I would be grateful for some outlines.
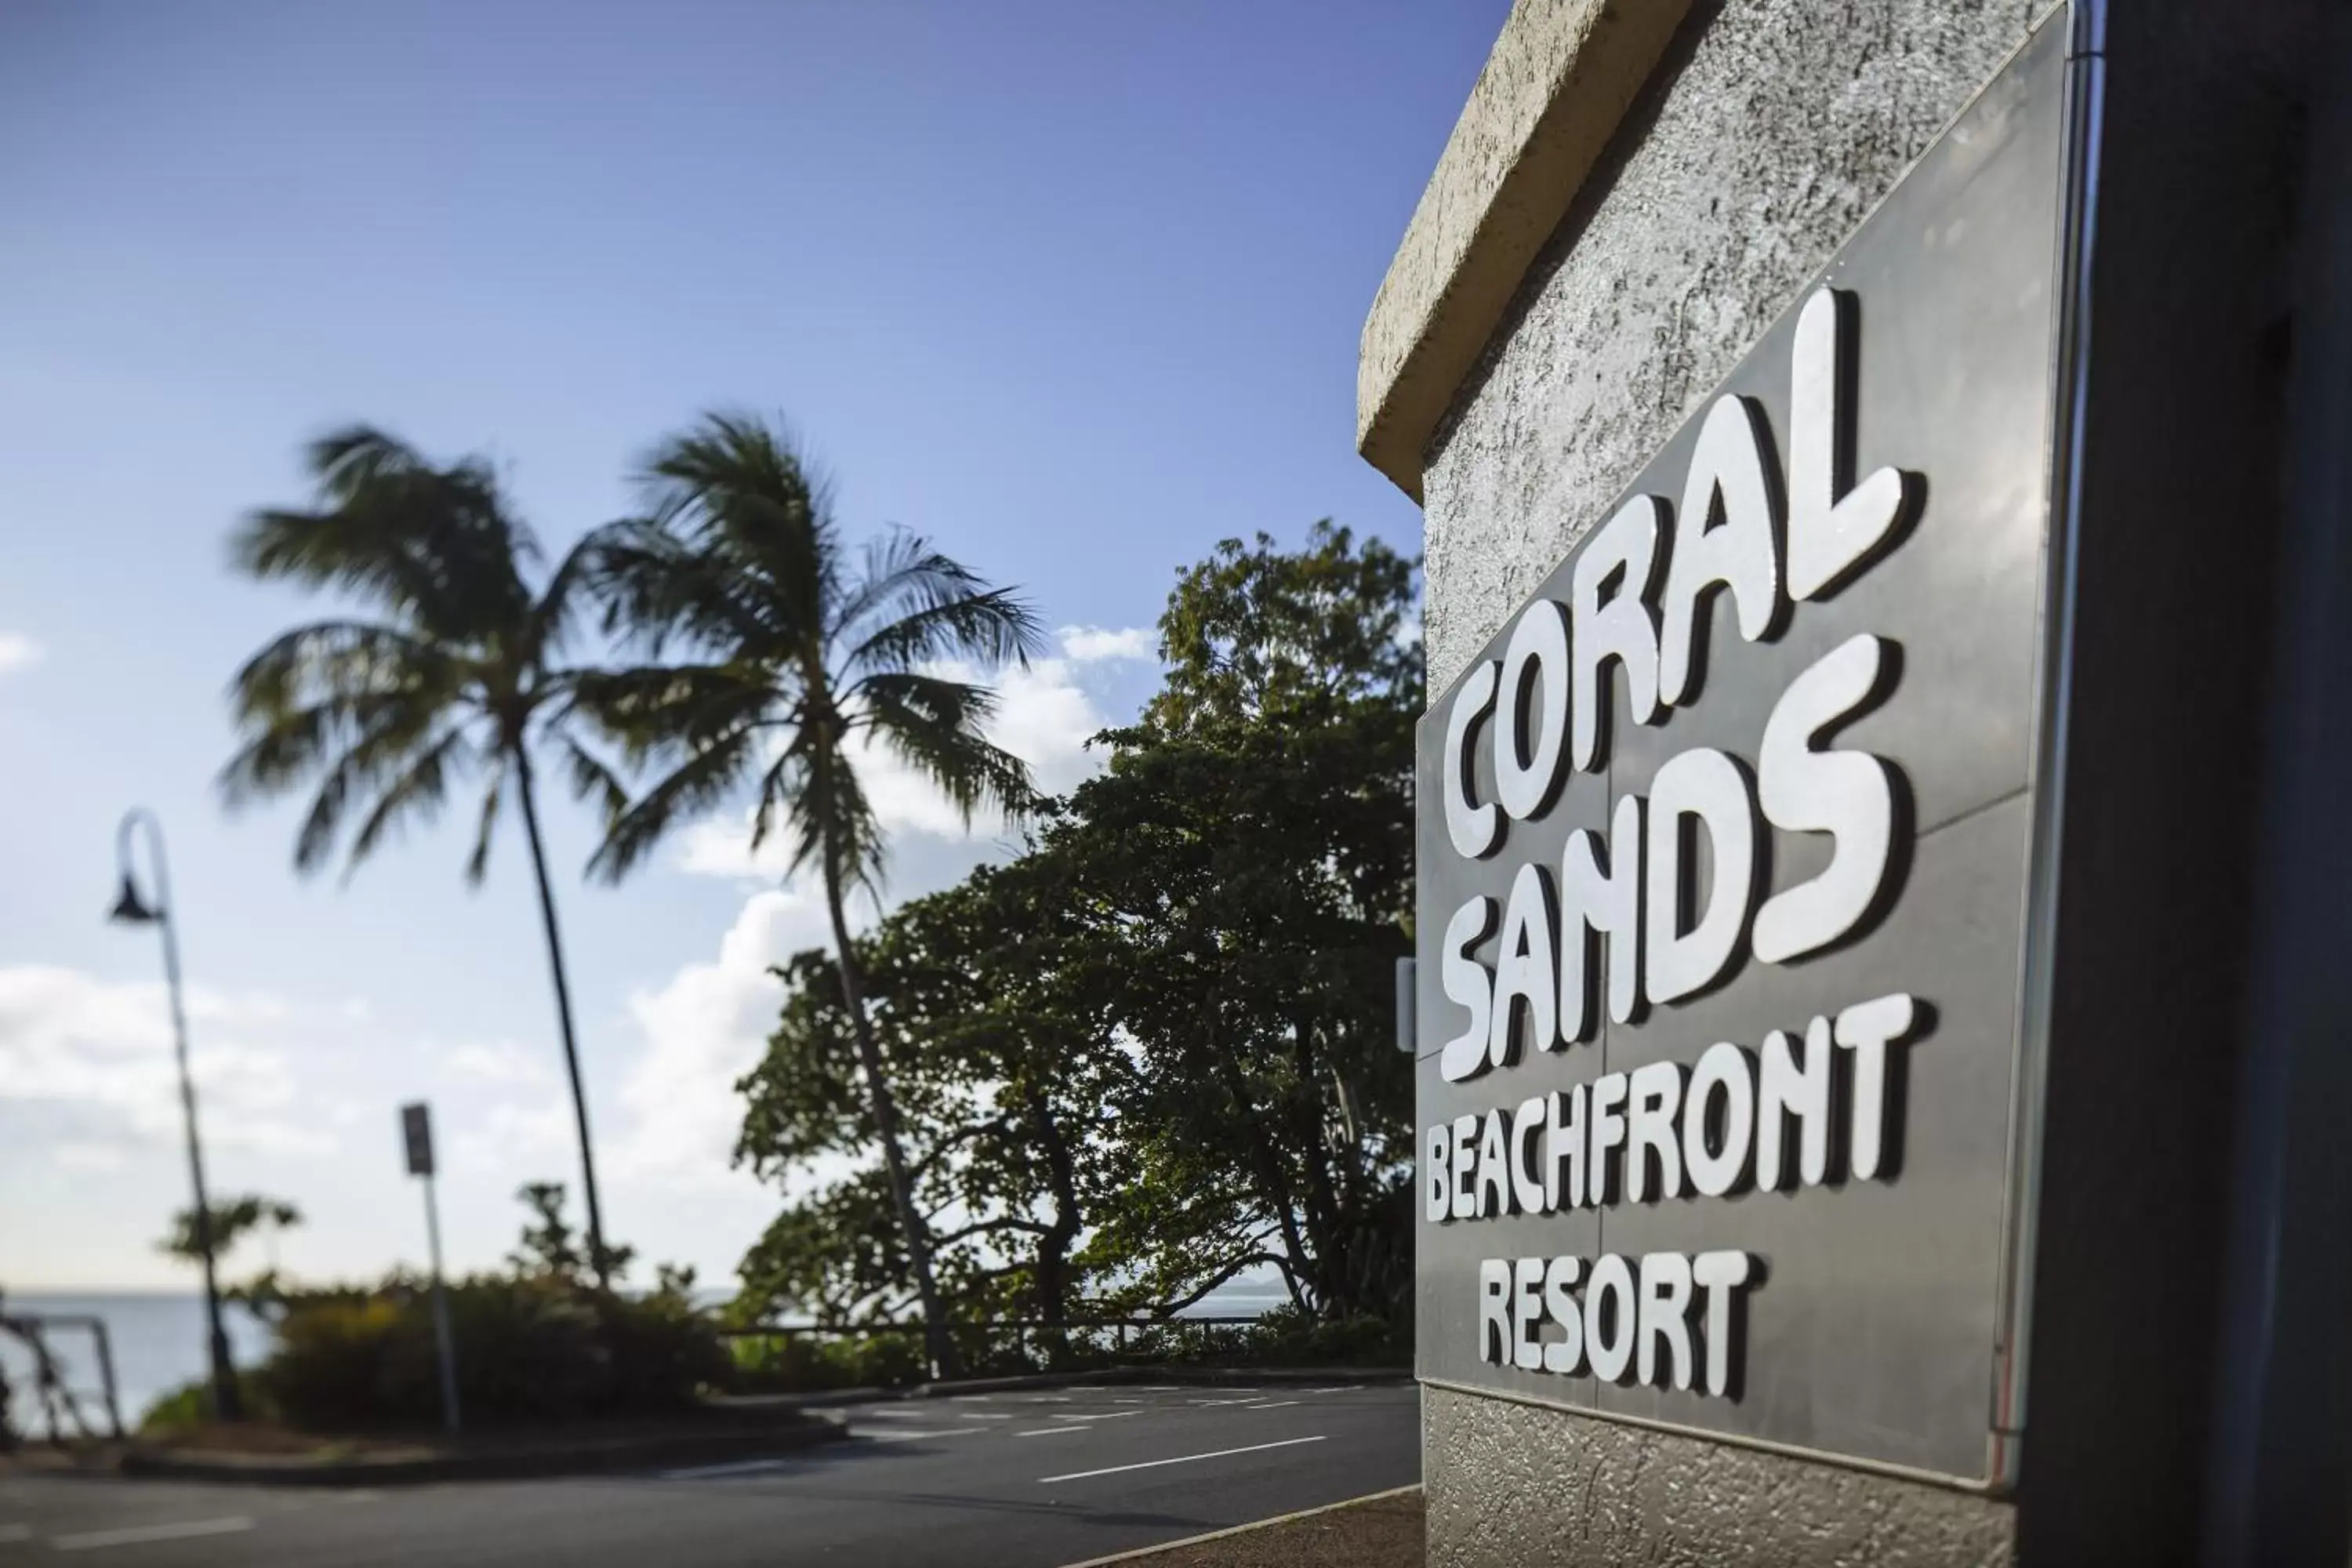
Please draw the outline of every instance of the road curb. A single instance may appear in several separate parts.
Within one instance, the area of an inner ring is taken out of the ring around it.
[[[1339,1382],[1390,1384],[1413,1381],[1414,1374],[1410,1368],[1318,1367],[1307,1368],[1218,1368],[1140,1366],[1054,1373],[1035,1373],[888,1388],[871,1387],[797,1394],[732,1395],[715,1402],[730,1407],[815,1410],[848,1405],[948,1398],[990,1393],[1060,1387],[1110,1386],[1151,1383],[1216,1386],[1258,1382],[1283,1384]]]
[[[281,1487],[367,1488],[462,1481],[547,1479],[761,1457],[793,1452],[842,1440],[850,1436],[845,1423],[822,1416],[789,1426],[625,1440],[501,1454],[445,1455],[390,1459],[287,1460],[263,1457],[237,1459],[136,1452],[124,1453],[109,1472],[79,1471],[132,1479]]]
[[[1421,1482],[1404,1486],[1169,1542],[1066,1564],[1062,1568],[1108,1568],[1112,1565],[1145,1561],[1157,1555],[1275,1527],[1332,1511],[1421,1491]]]

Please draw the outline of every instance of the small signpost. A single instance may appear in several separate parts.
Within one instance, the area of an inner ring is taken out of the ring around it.
[[[436,1168],[429,1109],[424,1101],[403,1106],[401,1112],[407,1172],[424,1181],[432,1276],[433,1307],[446,1426],[452,1435],[461,1431],[461,1421],[456,1377],[454,1343],[443,1279],[443,1266],[435,1183]]]

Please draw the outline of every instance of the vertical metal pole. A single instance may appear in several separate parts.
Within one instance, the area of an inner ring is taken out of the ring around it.
[[[93,1318],[91,1321],[110,1427],[114,1439],[121,1442],[125,1435],[121,1418],[117,1381],[107,1325],[102,1319]]]
[[[131,814],[146,823],[155,863],[157,923],[161,929],[194,1199],[194,1233],[202,1257],[210,1368],[216,1417],[229,1422],[242,1418],[241,1401],[223,1323],[208,1197],[198,1135],[196,1100],[190,1064],[174,922],[174,911],[161,827],[152,815],[142,809]],[[131,818],[125,817],[124,862],[129,867],[127,832]]]
[[[429,1173],[424,1179],[432,1274],[433,1307],[446,1427],[453,1436],[461,1431],[461,1416],[456,1376],[454,1343],[444,1283],[442,1250],[437,1215],[436,1178]]]

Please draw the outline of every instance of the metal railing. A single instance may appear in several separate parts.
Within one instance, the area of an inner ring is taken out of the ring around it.
[[[62,1447],[68,1440],[67,1428],[84,1441],[100,1436],[82,1412],[82,1400],[92,1397],[100,1400],[108,1435],[119,1442],[124,1436],[110,1335],[104,1320],[93,1314],[0,1314],[0,1333],[15,1338],[29,1351],[34,1368],[33,1395],[46,1425],[49,1443]],[[58,1331],[83,1331],[91,1336],[101,1386],[95,1390],[76,1390],[66,1383],[62,1362],[50,1347],[50,1334]],[[0,1409],[0,1426],[5,1426],[6,1412]]]
[[[1003,1357],[1022,1369],[1036,1369],[1038,1358],[1063,1365],[1087,1360],[1113,1363],[1191,1340],[1202,1350],[1221,1340],[1237,1341],[1264,1321],[1259,1315],[1213,1315],[1163,1317],[1088,1316],[1060,1319],[1013,1318],[955,1321],[948,1326],[970,1363],[986,1366]],[[789,1340],[848,1340],[900,1337],[919,1345],[925,1326],[917,1321],[773,1323],[717,1327],[718,1337],[730,1342]]]

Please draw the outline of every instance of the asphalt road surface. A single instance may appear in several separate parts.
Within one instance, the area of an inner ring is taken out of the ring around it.
[[[1050,1568],[1413,1483],[1419,1479],[1418,1391],[1412,1386],[1333,1383],[1304,1386],[1062,1388],[852,1407],[853,1439],[780,1458],[618,1477],[341,1491],[107,1480],[0,1479],[0,1564],[74,1560],[100,1568],[358,1568],[362,1565],[577,1564],[582,1568],[723,1568],[842,1563],[864,1568]]]

